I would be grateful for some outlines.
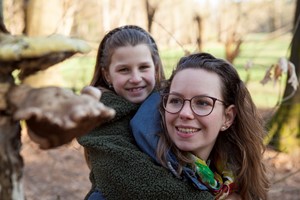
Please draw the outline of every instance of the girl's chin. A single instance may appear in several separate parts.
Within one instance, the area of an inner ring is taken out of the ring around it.
[[[147,98],[149,94],[143,94],[139,95],[128,95],[126,98],[127,100],[133,103],[141,103]]]
[[[127,97],[129,98],[125,98],[132,103],[141,103],[147,98],[145,97]]]

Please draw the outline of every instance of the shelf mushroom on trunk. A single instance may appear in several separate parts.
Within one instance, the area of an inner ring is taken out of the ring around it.
[[[89,86],[83,89],[79,96],[70,90],[57,87],[53,87],[33,88],[24,84],[17,84],[12,74],[15,70],[19,70],[18,76],[21,81],[27,77],[39,71],[44,70],[70,57],[76,53],[87,53],[90,49],[89,45],[81,40],[60,35],[53,35],[46,37],[41,37],[13,36],[6,32],[1,27],[0,38],[0,199],[7,200],[17,199],[21,200],[25,199],[23,190],[22,179],[23,160],[20,154],[21,143],[20,138],[21,128],[19,124],[20,120],[24,120],[27,124],[29,137],[35,142],[39,144],[42,149],[48,149],[60,146],[69,142],[74,138],[86,133],[96,126],[104,122],[113,118],[115,114],[114,110],[105,106],[99,101],[101,94],[99,90],[93,87]]]

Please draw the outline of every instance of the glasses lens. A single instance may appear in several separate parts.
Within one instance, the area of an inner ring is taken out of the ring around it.
[[[163,96],[163,105],[165,110],[170,113],[176,113],[180,111],[184,103],[184,99],[181,97],[177,95],[170,94]]]
[[[213,109],[215,101],[212,98],[204,96],[197,96],[193,98],[192,98],[191,102],[191,106],[193,110],[197,115],[201,116],[205,116],[210,114]]]
[[[214,107],[215,101],[215,99],[210,97],[204,96],[196,96],[194,97],[190,100],[185,99],[178,95],[172,94],[168,94],[163,97],[163,106],[166,111],[170,113],[175,114],[179,112],[183,108],[185,101],[190,101],[191,108],[195,114],[199,115],[200,116],[205,116],[209,115],[212,111]]]

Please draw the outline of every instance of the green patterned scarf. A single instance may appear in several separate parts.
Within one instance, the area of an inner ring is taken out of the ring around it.
[[[193,155],[192,156],[195,162],[196,168],[196,172],[200,182],[204,184],[209,190],[210,192],[216,196],[216,199],[225,199],[228,195],[232,193],[236,190],[236,186],[234,182],[234,176],[232,172],[233,171],[226,170],[222,165],[222,163],[218,163],[216,167],[217,167],[217,171],[221,172],[221,174],[217,172],[213,172],[209,167],[205,161]]]

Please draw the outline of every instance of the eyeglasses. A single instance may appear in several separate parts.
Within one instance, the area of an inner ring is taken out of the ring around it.
[[[196,96],[190,99],[185,99],[181,96],[176,94],[172,94],[171,93],[167,94],[163,94],[162,96],[163,100],[163,107],[168,113],[175,114],[180,112],[184,106],[186,100],[190,102],[190,106],[192,111],[199,116],[208,116],[213,111],[216,101],[220,102],[226,106],[226,103],[223,101],[213,97],[207,96],[201,95],[203,96]]]

